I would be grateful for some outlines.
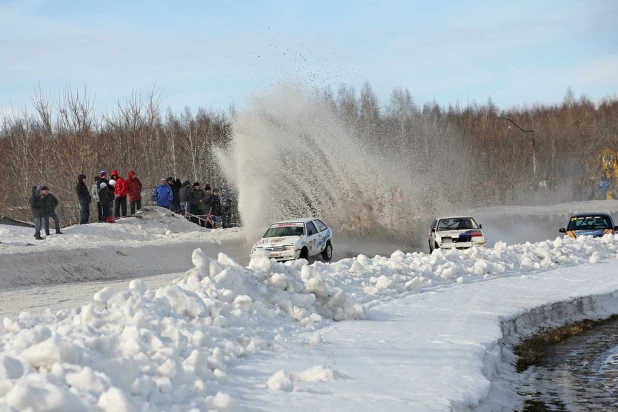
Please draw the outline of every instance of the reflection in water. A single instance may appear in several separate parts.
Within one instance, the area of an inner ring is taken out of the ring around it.
[[[618,411],[618,320],[614,320],[582,335],[572,337],[547,349],[545,360],[538,366],[531,368],[525,383],[519,392],[527,399],[525,411]]]

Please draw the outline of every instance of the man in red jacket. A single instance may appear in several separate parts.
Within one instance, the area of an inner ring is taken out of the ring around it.
[[[127,216],[127,205],[126,201],[127,193],[127,186],[125,180],[119,176],[117,170],[113,170],[111,176],[112,179],[116,181],[114,189],[115,201],[115,218],[119,218],[122,211],[122,216],[125,217]]]
[[[126,182],[127,190],[129,198],[130,206],[130,213],[135,214],[137,210],[141,210],[141,200],[142,184],[134,171],[129,171],[128,178]]]

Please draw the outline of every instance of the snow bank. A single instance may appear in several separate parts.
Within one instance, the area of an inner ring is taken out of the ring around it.
[[[333,287],[344,289],[359,302],[370,306],[409,293],[413,293],[447,285],[493,279],[506,276],[518,276],[558,267],[600,262],[618,257],[618,235],[607,235],[601,238],[581,237],[576,239],[561,237],[541,242],[510,245],[499,241],[494,248],[473,248],[465,250],[437,250],[432,254],[395,252],[389,257],[376,256],[372,258],[362,255],[327,265],[317,261],[313,266],[328,282]]]
[[[125,290],[103,289],[94,295],[91,303],[79,308],[40,315],[21,314],[15,322],[5,317],[3,324],[4,333],[0,337],[0,372],[5,378],[0,389],[0,407],[67,410],[99,409],[108,411],[157,409],[188,410],[236,410],[239,404],[219,391],[218,381],[226,378],[227,367],[247,355],[260,350],[279,333],[300,327],[311,330],[324,324],[327,320],[364,319],[364,309],[341,290],[329,286],[320,273],[303,261],[286,264],[256,262],[270,271],[253,270],[243,267],[222,253],[215,261],[198,248],[192,255],[193,268],[182,279],[156,290],[148,290],[140,280],[133,280]],[[291,390],[293,384],[279,376],[272,379],[268,386],[279,390]],[[317,371],[307,374],[306,380],[324,378],[328,373]]]
[[[212,256],[222,252],[243,263],[248,263],[246,241],[241,229],[211,230],[202,228],[167,210],[155,207],[146,209],[134,217],[120,219],[114,224],[93,224],[76,226],[63,229],[64,235],[51,235],[41,242],[33,240],[33,230],[3,225],[0,231],[0,288],[86,281],[123,279],[186,271],[191,267],[191,255],[194,249],[201,248]]]

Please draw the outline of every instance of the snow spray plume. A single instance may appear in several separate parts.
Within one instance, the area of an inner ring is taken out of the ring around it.
[[[418,246],[427,228],[427,216],[433,213],[446,191],[450,199],[457,199],[457,189],[463,186],[456,180],[462,171],[456,158],[450,165],[455,171],[446,183],[435,184],[440,178],[432,169],[434,162],[445,161],[444,156],[433,151],[440,142],[439,133],[419,115],[412,126],[418,131],[418,140],[427,143],[427,148],[410,143],[400,144],[385,130],[363,139],[342,121],[335,108],[316,95],[310,96],[295,88],[281,88],[270,94],[254,98],[249,110],[237,113],[232,125],[233,135],[230,147],[216,154],[228,178],[235,183],[239,191],[239,209],[249,242],[259,239],[270,223],[280,220],[308,216],[319,216],[334,228],[336,238],[354,239],[355,251],[348,251],[350,255],[361,252],[358,241],[364,239],[375,254],[375,244],[387,242],[393,245],[383,249],[391,252],[398,248],[409,250],[411,245]],[[448,147],[448,153],[458,153],[456,147]]]

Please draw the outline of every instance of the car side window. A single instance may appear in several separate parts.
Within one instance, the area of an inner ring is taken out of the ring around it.
[[[308,222],[306,225],[307,229],[307,236],[311,236],[316,234],[318,233],[315,226],[312,222]]]
[[[321,232],[328,229],[328,228],[323,222],[319,220],[316,220],[314,221],[319,231]]]

